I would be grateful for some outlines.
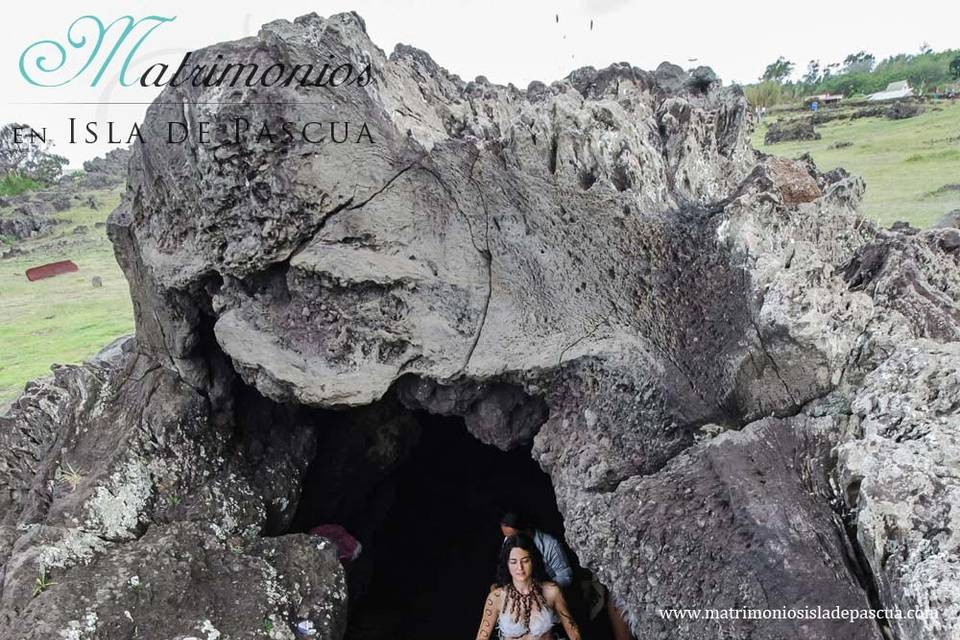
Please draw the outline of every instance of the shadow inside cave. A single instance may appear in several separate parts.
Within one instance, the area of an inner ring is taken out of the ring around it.
[[[348,566],[348,583],[350,595],[347,640],[436,640],[476,636],[486,596],[496,577],[497,558],[502,538],[498,521],[505,508],[516,508],[528,514],[537,527],[563,540],[563,525],[550,480],[531,456],[531,443],[505,452],[476,440],[466,429],[462,420],[415,412],[416,435],[408,444],[401,461],[372,482],[358,481],[332,501],[329,485],[331,454],[325,455],[323,441],[318,446],[318,454],[305,475],[301,501],[291,530],[305,531],[322,522],[336,522],[352,533],[364,546],[359,558]],[[585,613],[573,611],[590,638],[612,638],[604,615],[598,615],[596,624],[587,624]],[[581,574],[575,555],[568,551],[572,566]]]

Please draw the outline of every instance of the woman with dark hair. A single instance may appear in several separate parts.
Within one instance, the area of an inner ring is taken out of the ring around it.
[[[560,589],[556,584],[545,580],[546,574],[540,554],[531,538],[523,533],[508,537],[502,548],[498,570],[498,584],[492,588],[485,604],[481,623],[476,640],[490,640],[495,626],[499,627],[500,638],[506,640],[554,640],[553,627],[558,621],[562,624],[570,640],[581,640],[580,632],[568,609]]]

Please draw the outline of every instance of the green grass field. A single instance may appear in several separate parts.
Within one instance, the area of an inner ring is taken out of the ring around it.
[[[117,337],[133,330],[132,308],[127,283],[116,261],[104,227],[96,228],[95,223],[103,221],[119,201],[122,187],[113,190],[92,192],[98,203],[97,210],[81,205],[57,214],[64,223],[47,236],[18,243],[22,248],[31,251],[28,255],[0,260],[0,410],[20,393],[28,380],[48,375],[51,363],[77,363],[89,357]],[[33,282],[26,280],[25,271],[30,267],[65,259],[74,260],[80,271]],[[93,276],[100,276],[104,285],[95,289],[90,282]],[[79,236],[72,231],[79,225],[86,225],[88,232]]]
[[[867,186],[863,208],[864,216],[888,226],[898,220],[908,221],[915,226],[926,227],[948,211],[960,208],[960,189],[937,191],[947,184],[960,184],[960,101],[944,102],[928,105],[925,112],[914,118],[896,121],[883,118],[862,118],[855,120],[835,120],[816,127],[821,136],[821,140],[779,143],[765,146],[763,140],[767,125],[778,116],[769,114],[755,132],[753,139],[754,147],[766,153],[793,158],[809,151],[821,171],[842,167],[864,178]],[[836,149],[828,148],[836,142],[852,142],[852,146]]]

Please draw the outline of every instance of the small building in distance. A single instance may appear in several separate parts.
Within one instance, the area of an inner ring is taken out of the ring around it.
[[[873,101],[880,101],[900,99],[914,96],[914,91],[909,85],[907,80],[895,82],[889,83],[885,90],[868,95],[866,100]]]

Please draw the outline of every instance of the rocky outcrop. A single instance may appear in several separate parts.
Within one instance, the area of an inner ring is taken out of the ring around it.
[[[957,529],[955,509],[960,500],[960,477],[956,474],[960,461],[960,343],[943,344],[923,339],[898,350],[879,367],[870,373],[855,397],[851,408],[858,424],[857,437],[839,447],[839,473],[849,507],[856,509],[856,538],[877,581],[882,602],[896,603],[904,610],[921,610],[928,614],[925,618],[895,620],[892,625],[900,638],[951,638],[960,634],[960,566],[955,562],[960,548],[960,533]]]
[[[11,214],[0,217],[0,235],[16,240],[22,240],[44,234],[56,225],[56,221],[49,215],[53,210],[44,203],[29,203],[16,207]]]
[[[762,624],[746,619],[679,620],[659,615],[664,609],[762,610],[834,608],[867,611],[871,606],[863,586],[854,578],[859,572],[839,515],[831,507],[831,447],[847,424],[828,417],[798,417],[785,419],[765,418],[739,431],[727,431],[674,458],[657,474],[630,477],[613,491],[592,497],[572,520],[575,537],[587,542],[590,563],[609,581],[619,585],[618,600],[626,611],[637,638],[712,637],[763,639],[880,638],[873,624],[853,624],[846,620],[780,620]]]
[[[898,101],[886,108],[885,115],[888,119],[897,120],[911,118],[921,114],[923,112],[923,108],[919,103],[911,102]]]
[[[935,221],[931,226],[937,228],[951,227],[960,229],[960,209],[953,210],[945,214]]]
[[[300,534],[264,539],[258,535],[284,530],[294,512],[314,433],[309,415],[279,414],[270,433],[257,432],[251,423],[262,409],[241,399],[236,419],[212,413],[209,399],[133,348],[133,339],[121,339],[88,365],[56,368],[53,378],[33,384],[0,421],[0,471],[6,481],[0,500],[3,569],[2,606],[3,625],[13,637],[123,637],[140,629],[158,637],[188,637],[216,629],[228,637],[249,637],[275,626],[274,638],[290,638],[288,620],[309,620],[323,637],[340,637],[345,624],[345,588],[342,568],[331,542]],[[85,587],[97,585],[93,595]]]
[[[127,167],[132,151],[128,148],[120,148],[111,150],[103,156],[84,162],[83,167],[83,173],[76,182],[87,188],[102,188],[125,183],[127,173]]]
[[[807,140],[816,140],[820,139],[820,134],[815,130],[813,117],[801,117],[789,120],[779,120],[770,124],[764,138],[764,144],[768,145],[786,141]]]
[[[57,183],[40,190],[25,192],[9,198],[0,199],[0,207],[9,207],[8,211],[0,213],[0,235],[10,240],[20,241],[45,235],[63,221],[54,217],[54,213],[66,211],[75,206],[86,206],[96,210],[98,206],[94,196],[81,190],[88,189],[100,189],[120,186],[126,179],[126,166],[131,154],[130,149],[117,149],[103,156],[84,163],[85,172],[63,176]]]
[[[340,59],[371,64],[371,83],[322,90],[323,102],[307,101],[296,87],[169,87],[147,111],[144,136],[164,136],[168,120],[185,120],[190,144],[134,146],[125,201],[110,217],[108,229],[132,289],[137,339],[108,361],[58,371],[56,379],[34,385],[0,424],[5,454],[5,586],[0,607],[9,624],[25,630],[38,618],[23,606],[55,606],[57,624],[69,626],[102,604],[54,584],[31,600],[21,585],[40,568],[41,548],[73,559],[54,573],[53,582],[94,579],[116,565],[122,585],[135,549],[177,557],[184,537],[211,562],[235,548],[239,559],[225,571],[250,583],[247,602],[226,604],[192,576],[190,620],[163,622],[165,637],[194,633],[204,620],[238,638],[258,619],[274,620],[280,638],[302,619],[332,639],[342,632],[342,574],[301,535],[286,533],[317,431],[332,409],[355,420],[356,434],[324,445],[328,465],[363,483],[397,461],[408,443],[401,407],[463,417],[472,435],[505,450],[533,439],[533,455],[550,475],[572,547],[609,587],[639,637],[701,638],[717,627],[666,620],[662,608],[934,608],[950,613],[960,600],[951,561],[949,509],[936,509],[898,485],[883,459],[923,463],[910,486],[933,488],[955,502],[948,485],[935,488],[934,439],[921,446],[884,430],[872,403],[895,402],[942,436],[941,460],[950,468],[957,450],[946,434],[959,408],[947,401],[933,413],[918,406],[939,392],[960,331],[958,251],[950,230],[880,231],[857,214],[864,183],[840,169],[820,174],[809,160],[790,161],[757,154],[749,147],[750,110],[738,88],[724,88],[707,69],[687,73],[665,64],[652,74],[625,64],[576,70],[562,81],[520,89],[452,76],[419,50],[401,45],[388,57],[369,40],[358,15],[271,22],[257,36],[193,53],[198,64],[217,57],[255,62]],[[945,638],[953,623],[890,624],[865,616],[854,622],[740,619],[726,629],[730,638],[881,638],[885,628],[910,638]],[[264,134],[210,145],[199,142],[200,121],[231,123],[236,116],[275,130],[284,122],[327,121],[364,125],[369,137],[324,144]],[[883,371],[913,361],[913,391],[892,387]],[[61,535],[48,545],[24,529],[35,524]],[[293,556],[308,578],[291,580],[281,567]],[[150,579],[165,595],[176,583],[155,572]],[[317,498],[336,501],[337,475]],[[896,543],[906,552],[891,564],[886,550]],[[891,509],[900,508],[894,527],[880,528]],[[340,461],[363,456],[356,470]]]

